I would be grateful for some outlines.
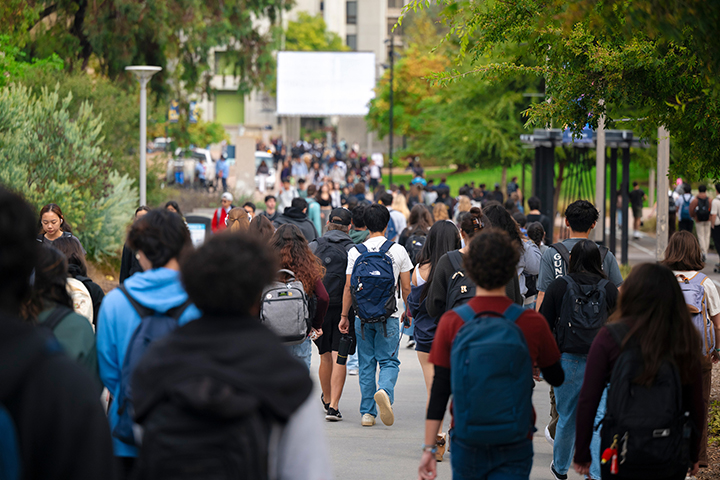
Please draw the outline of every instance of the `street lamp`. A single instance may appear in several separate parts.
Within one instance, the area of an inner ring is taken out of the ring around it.
[[[141,89],[140,102],[140,177],[139,181],[140,189],[140,205],[146,205],[146,158],[147,142],[146,138],[147,110],[146,100],[147,92],[146,86],[152,76],[163,69],[158,66],[129,66],[124,69],[133,73],[138,81]]]
[[[389,39],[390,75],[389,108],[389,185],[389,189],[392,189],[392,178],[393,158],[394,136],[394,120],[393,116],[394,104],[394,58],[395,54],[394,49],[394,37],[392,34]]]

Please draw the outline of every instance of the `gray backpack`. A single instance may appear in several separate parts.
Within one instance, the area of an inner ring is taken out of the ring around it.
[[[304,342],[311,328],[311,321],[308,302],[308,298],[300,281],[296,280],[294,272],[282,268],[278,273],[286,274],[289,278],[286,282],[275,281],[263,290],[260,314],[261,322],[279,336],[285,345],[296,345]]]

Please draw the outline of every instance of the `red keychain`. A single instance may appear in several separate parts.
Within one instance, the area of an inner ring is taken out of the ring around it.
[[[609,460],[611,463],[610,473],[616,475],[618,472],[618,452],[617,448],[618,444],[618,437],[619,436],[615,435],[611,446],[604,451],[601,458],[601,462],[604,466]]]

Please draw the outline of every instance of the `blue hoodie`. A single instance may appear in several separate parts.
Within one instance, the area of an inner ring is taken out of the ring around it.
[[[105,297],[100,309],[97,327],[97,354],[101,380],[116,399],[118,395],[120,386],[120,376],[124,358],[131,336],[140,323],[141,319],[126,297],[119,289],[115,289]],[[184,303],[188,297],[181,284],[179,272],[164,268],[159,268],[133,275],[123,283],[133,298],[146,307],[163,313]],[[121,457],[136,457],[138,453],[137,448],[113,438],[114,455]],[[182,325],[201,316],[200,311],[192,304],[180,317],[179,324]],[[118,406],[117,402],[113,402],[110,407],[109,416],[111,431],[115,426],[118,419],[117,410]]]

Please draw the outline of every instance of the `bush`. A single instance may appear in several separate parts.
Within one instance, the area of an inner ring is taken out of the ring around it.
[[[39,94],[33,95],[27,87],[15,83],[0,90],[0,182],[22,194],[38,210],[46,203],[56,203],[60,205],[70,225],[87,250],[89,257],[99,261],[106,256],[118,255],[123,242],[125,226],[131,218],[138,201],[137,191],[128,177],[111,170],[109,157],[102,147],[102,121],[94,113],[91,104],[83,102],[74,116],[70,112],[71,93],[61,99],[57,89],[51,91],[44,87]]]

